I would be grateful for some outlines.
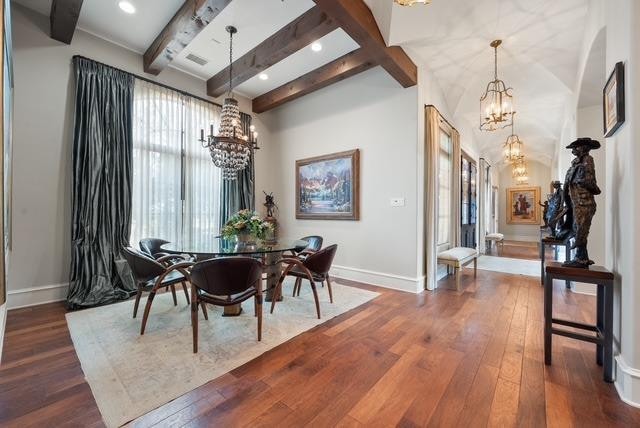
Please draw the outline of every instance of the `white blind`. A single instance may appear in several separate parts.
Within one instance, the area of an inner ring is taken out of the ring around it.
[[[198,141],[200,129],[208,130],[212,123],[216,129],[219,122],[220,108],[212,104],[183,95],[175,91],[141,80],[136,80],[134,91],[133,122],[133,172],[131,245],[135,247],[141,238],[152,237],[189,245],[204,239],[212,239],[218,232],[219,199],[221,183],[220,172],[211,161],[207,150],[202,148]]]

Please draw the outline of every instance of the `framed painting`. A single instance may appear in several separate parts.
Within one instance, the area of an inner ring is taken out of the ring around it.
[[[625,121],[625,100],[624,77],[624,66],[623,62],[617,62],[603,90],[603,105],[604,127],[604,137],[611,137]]]
[[[296,161],[296,219],[305,219],[359,220],[359,149],[305,159]]]
[[[506,189],[507,213],[507,224],[533,225],[539,225],[541,221],[540,205],[539,204],[541,191],[540,187],[515,187]]]

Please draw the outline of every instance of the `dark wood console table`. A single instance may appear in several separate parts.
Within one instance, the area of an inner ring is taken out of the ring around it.
[[[544,313],[545,319],[544,340],[545,365],[551,365],[552,334],[555,334],[596,344],[596,361],[598,365],[604,366],[604,381],[613,383],[613,291],[614,275],[604,267],[598,266],[592,266],[588,269],[565,267],[560,263],[551,262],[547,265],[544,289]],[[596,325],[590,325],[574,321],[552,318],[553,283],[554,279],[587,283],[597,284],[597,320]],[[591,332],[593,334],[580,333],[560,328],[554,327],[555,324]]]

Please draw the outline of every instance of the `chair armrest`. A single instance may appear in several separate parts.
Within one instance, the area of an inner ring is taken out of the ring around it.
[[[168,264],[171,260],[180,259],[178,260],[188,261],[188,260],[184,255],[178,254],[174,254],[158,253],[155,255],[162,254],[167,254],[155,259],[157,260],[156,261],[162,264]]]
[[[177,270],[185,276],[185,279],[190,280],[189,275],[189,272],[186,270],[196,263],[189,261],[185,261],[171,265],[159,276],[157,281],[155,287],[159,287],[162,283],[167,275],[175,270]]]

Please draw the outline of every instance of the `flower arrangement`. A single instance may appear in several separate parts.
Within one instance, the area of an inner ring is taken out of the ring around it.
[[[254,211],[244,209],[240,211],[232,216],[223,227],[221,231],[222,236],[228,238],[236,236],[240,237],[254,237],[258,239],[264,239],[268,231],[270,231],[272,227],[270,223],[263,221]]]

